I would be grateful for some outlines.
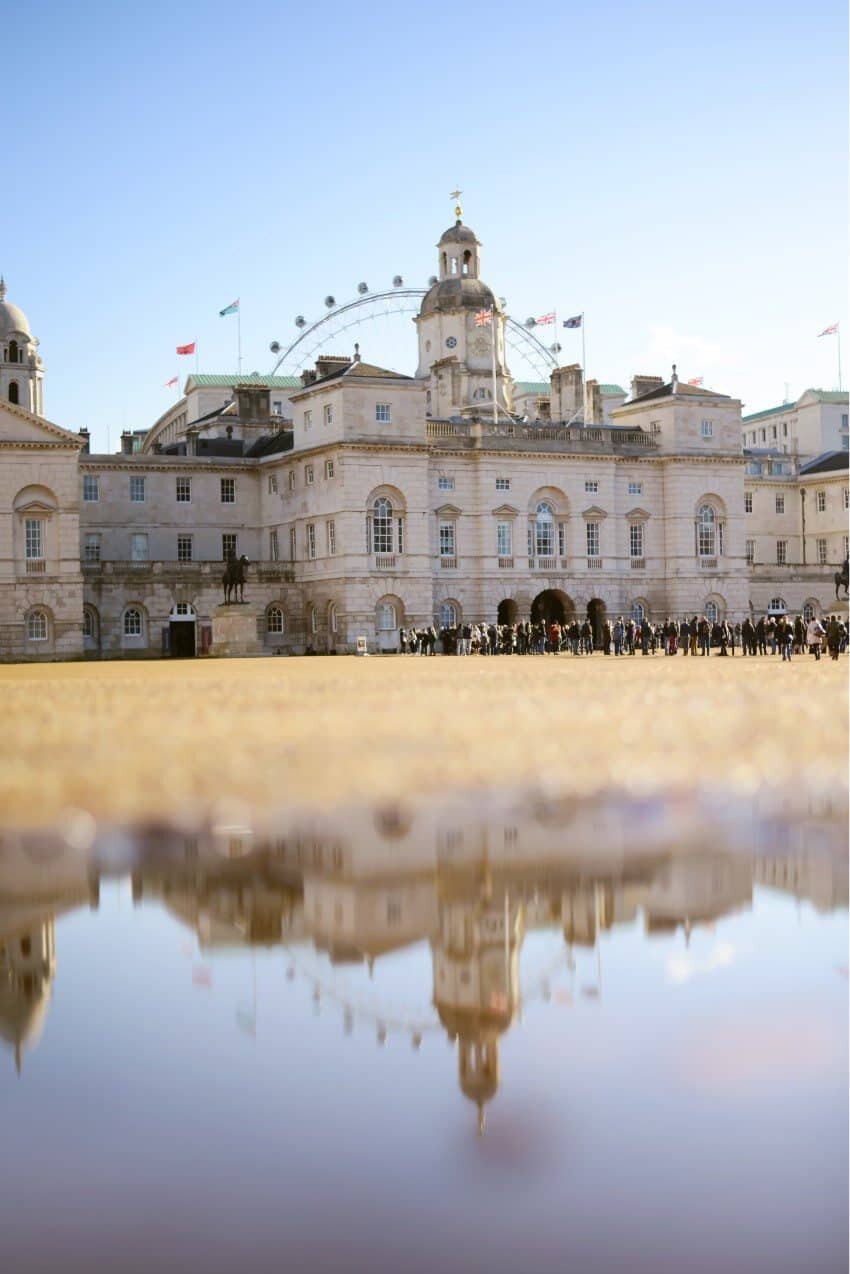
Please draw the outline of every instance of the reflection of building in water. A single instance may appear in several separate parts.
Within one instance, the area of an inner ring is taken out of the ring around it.
[[[499,1037],[510,1027],[519,1003],[519,954],[524,932],[524,906],[505,889],[496,890],[485,862],[475,871],[441,871],[438,877],[439,932],[432,944],[434,1005],[451,1041],[457,1041],[460,1088],[477,1105],[480,1130],[484,1125],[484,1106],[495,1094],[499,1085]]]
[[[40,1036],[48,1009],[55,966],[55,947],[54,924],[51,916],[30,927],[0,933],[0,1038],[10,1045],[14,1053],[16,1068],[20,1073],[24,1049],[34,1047]]]

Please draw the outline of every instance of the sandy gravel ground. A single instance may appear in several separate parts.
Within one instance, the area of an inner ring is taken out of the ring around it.
[[[0,821],[7,826],[56,826],[75,808],[108,822],[165,821],[180,816],[206,818],[224,802],[238,803],[258,818],[285,807],[325,810],[366,802],[538,785],[554,795],[584,795],[611,786],[635,793],[665,793],[706,781],[740,795],[767,789],[843,799],[847,790],[847,663],[800,657],[787,666],[777,658],[560,657],[334,658],[0,666]]]

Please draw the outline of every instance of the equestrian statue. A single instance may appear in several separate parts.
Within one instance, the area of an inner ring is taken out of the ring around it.
[[[233,551],[229,551],[226,560],[226,565],[222,580],[224,592],[224,604],[244,603],[244,588],[249,560],[243,553],[238,559]]]
[[[850,596],[850,572],[849,559],[845,557],[841,571],[834,574],[835,590],[835,596],[838,600],[840,595],[839,590],[843,585],[845,592],[845,600]]]

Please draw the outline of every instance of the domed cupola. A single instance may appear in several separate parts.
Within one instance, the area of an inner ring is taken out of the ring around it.
[[[21,406],[35,414],[43,414],[43,393],[42,389],[43,365],[38,353],[38,340],[32,335],[28,319],[20,307],[7,300],[7,291],[5,280],[0,275],[0,400]]]
[[[420,315],[441,311],[446,312],[460,308],[485,309],[495,305],[494,293],[480,280],[480,243],[474,231],[462,222],[460,204],[455,209],[457,217],[455,223],[442,234],[438,243],[438,278],[421,302]]]

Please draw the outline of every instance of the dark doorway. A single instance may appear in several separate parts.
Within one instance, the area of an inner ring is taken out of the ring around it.
[[[498,624],[513,624],[517,622],[518,609],[517,604],[513,599],[508,598],[501,601],[498,606],[497,615],[497,620]]]
[[[196,653],[196,626],[194,621],[190,622],[182,620],[170,622],[170,652],[172,658],[185,658],[194,657]]]
[[[602,630],[607,617],[607,609],[605,603],[599,599],[593,599],[588,603],[587,614],[593,633],[594,649],[601,649],[603,642]]]
[[[534,624],[543,621],[548,624],[556,622],[563,624],[569,622],[573,618],[574,608],[572,602],[564,593],[556,590],[543,590],[533,601],[531,611],[531,619]]]

